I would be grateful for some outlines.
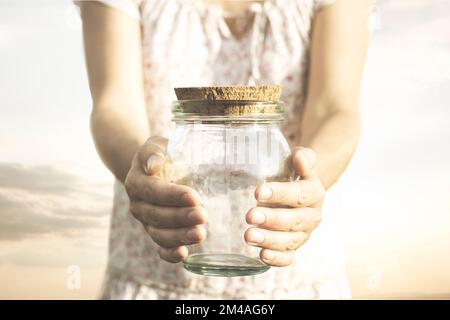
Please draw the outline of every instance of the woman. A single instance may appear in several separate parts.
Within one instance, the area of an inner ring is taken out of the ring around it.
[[[325,191],[333,185],[345,169],[356,147],[359,135],[358,93],[367,45],[370,0],[336,0],[219,1],[171,0],[102,0],[98,1],[80,1],[88,74],[93,103],[91,119],[92,134],[100,157],[116,178],[114,205],[111,225],[109,261],[103,291],[103,298],[145,299],[188,298],[350,298],[350,293],[343,265],[333,254],[337,248],[321,211]],[[206,237],[204,226],[208,214],[199,204],[198,193],[187,187],[168,183],[158,174],[164,160],[165,147],[173,129],[170,110],[174,87],[221,85],[227,84],[283,84],[283,99],[286,105],[286,120],[282,129],[292,148],[293,167],[304,179],[294,182],[266,183],[255,190],[255,199],[273,204],[269,207],[251,208],[246,217],[249,227],[245,234],[246,243],[261,248],[260,258],[266,263],[276,268],[258,276],[227,278],[205,277],[192,274],[183,269],[180,263],[187,255],[186,245],[199,242]]]

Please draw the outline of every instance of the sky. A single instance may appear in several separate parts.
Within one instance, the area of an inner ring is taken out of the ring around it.
[[[98,159],[89,132],[89,113],[91,104],[84,65],[80,24],[76,11],[69,0],[0,0],[0,298],[96,298],[98,294],[106,262],[109,218],[112,201],[112,177]],[[445,0],[380,0],[374,25],[361,94],[363,129],[359,147],[352,162],[336,187],[330,191],[327,213],[333,215],[344,241],[348,272],[355,297],[420,297],[450,296],[450,105],[450,2]],[[74,265],[81,273],[81,286],[73,289],[68,283]]]

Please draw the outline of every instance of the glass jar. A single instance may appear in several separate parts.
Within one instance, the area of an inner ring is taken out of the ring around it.
[[[283,119],[283,103],[279,101],[205,100],[174,101],[172,109],[176,126],[174,134],[168,145],[168,155],[169,161],[166,167],[166,174],[171,182],[189,186],[197,191],[208,214],[206,226],[207,236],[201,243],[189,246],[189,256],[183,263],[185,269],[197,274],[212,276],[240,276],[257,274],[267,271],[270,267],[259,259],[260,248],[248,245],[244,239],[244,234],[248,226],[245,217],[248,210],[257,205],[254,194],[257,185],[269,181],[288,181],[293,179],[288,161],[290,149],[278,125]]]

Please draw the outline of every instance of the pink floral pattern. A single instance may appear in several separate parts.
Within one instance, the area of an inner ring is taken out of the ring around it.
[[[225,20],[225,12],[216,5],[202,4],[193,0],[99,0],[141,20],[143,35],[143,47],[146,100],[151,133],[170,137],[174,126],[171,120],[171,102],[176,99],[172,88],[180,86],[198,86],[236,84],[282,84],[284,88],[282,98],[286,106],[286,122],[283,127],[284,134],[292,141],[297,133],[304,103],[308,68],[308,49],[312,19],[319,7],[330,1],[318,0],[278,0],[252,5],[245,13],[244,19],[252,20],[252,28],[240,39],[234,38]],[[344,269],[344,263],[337,247],[333,226],[324,222],[316,229],[308,242],[297,251],[296,259],[291,266],[283,268],[272,268],[267,272],[257,276],[225,278],[199,276],[186,271],[181,264],[170,264],[159,258],[154,244],[140,223],[131,216],[128,209],[129,201],[122,185],[116,181],[114,204],[111,225],[108,266],[103,289],[103,298],[122,299],[247,299],[350,298],[350,292]]]

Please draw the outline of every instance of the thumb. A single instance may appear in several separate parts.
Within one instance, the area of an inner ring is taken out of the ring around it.
[[[164,155],[161,153],[153,153],[155,154],[151,154],[147,161],[146,165],[147,165],[146,169],[147,175],[151,176],[153,175],[157,175],[162,169],[164,165]]]
[[[164,167],[166,149],[167,143],[167,139],[157,136],[152,136],[144,143],[137,153],[137,160],[139,164],[147,175],[153,175],[158,174],[160,170]]]
[[[292,161],[293,167],[297,176],[301,178],[307,178],[312,175],[316,162],[316,156],[315,152],[311,149],[303,147],[299,147],[294,149],[292,155]]]

